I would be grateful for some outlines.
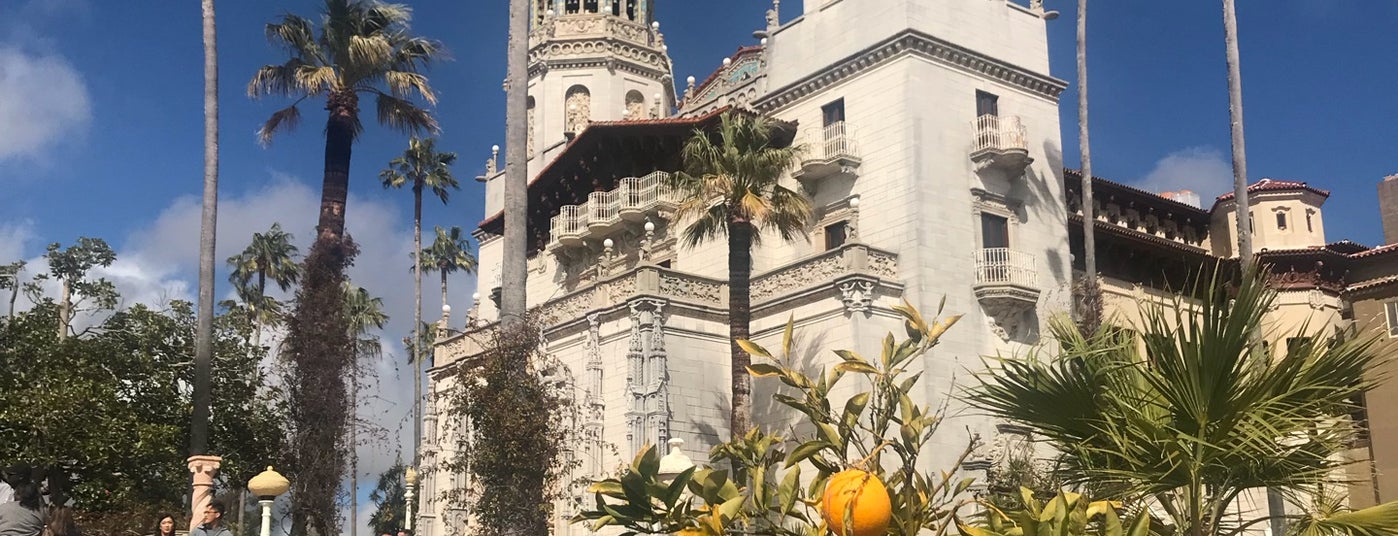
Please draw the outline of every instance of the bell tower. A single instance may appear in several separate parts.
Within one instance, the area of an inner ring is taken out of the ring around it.
[[[532,178],[567,142],[591,122],[648,119],[670,116],[676,102],[671,61],[654,15],[655,0],[534,0],[531,5],[528,119],[530,124],[529,169]]]

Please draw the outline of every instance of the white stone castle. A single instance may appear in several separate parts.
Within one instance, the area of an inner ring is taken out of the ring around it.
[[[944,297],[946,312],[967,315],[922,362],[920,404],[946,402],[985,355],[1026,353],[1037,343],[1050,315],[1068,312],[1082,222],[1075,197],[1082,177],[1063,173],[1058,98],[1068,83],[1050,75],[1046,23],[1057,14],[1011,0],[799,0],[775,1],[753,46],[742,47],[705,80],[676,81],[660,27],[657,0],[534,0],[530,41],[529,92],[529,280],[501,281],[502,181],[493,156],[487,167],[485,216],[476,233],[482,277],[466,331],[495,322],[500,286],[526,284],[530,305],[548,312],[547,351],[566,364],[584,415],[584,442],[572,446],[582,475],[603,476],[643,448],[679,437],[696,463],[703,463],[711,446],[728,437],[729,359],[726,244],[719,240],[690,249],[675,240],[685,223],[672,220],[676,200],[663,178],[683,165],[678,151],[695,130],[713,127],[724,110],[745,110],[781,120],[781,138],[810,147],[788,180],[808,191],[817,212],[808,240],[789,243],[767,236],[755,250],[751,294],[754,339],[774,348],[789,317],[814,368],[835,363],[834,348],[877,354],[883,334],[903,331],[892,306],[905,300],[930,315]],[[1137,298],[1163,295],[1169,275],[1131,275],[1232,256],[1227,229],[1227,200],[1212,212],[1102,180],[1098,200],[1099,247],[1124,253],[1103,261],[1110,309],[1129,310]],[[468,485],[464,476],[427,472],[417,533],[440,536],[468,533],[470,515],[440,499],[446,490]],[[949,469],[973,433],[1000,445],[980,458],[1002,455],[1007,427],[967,414],[947,422],[930,452],[930,468]],[[1274,248],[1325,245],[1318,210],[1325,197],[1303,184],[1289,183],[1273,201],[1309,234],[1279,238]],[[1285,301],[1339,323],[1343,304],[1329,274],[1319,273],[1295,284]],[[436,348],[432,392],[451,390],[451,369],[480,350],[468,333],[443,337]],[[429,404],[422,460],[426,468],[454,453],[454,431]],[[772,387],[758,380],[754,386],[754,420],[771,427],[796,421],[771,400]],[[571,505],[560,505],[554,529],[559,534],[586,534],[586,527],[567,525]]]

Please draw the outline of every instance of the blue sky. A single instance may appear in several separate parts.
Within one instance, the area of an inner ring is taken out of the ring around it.
[[[89,235],[109,239],[124,260],[106,274],[117,280],[131,302],[191,296],[202,171],[202,58],[198,1],[0,0],[0,263],[38,256],[46,243]],[[1398,69],[1393,69],[1392,50],[1398,50],[1398,3],[1321,0],[1239,1],[1249,161],[1252,180],[1267,176],[1306,181],[1334,192],[1326,207],[1328,239],[1349,238],[1372,246],[1381,239],[1374,184],[1398,168],[1392,145],[1398,137]],[[1090,35],[1094,167],[1098,175],[1156,190],[1189,187],[1209,198],[1230,188],[1228,110],[1219,1],[1158,2],[1093,0]],[[313,14],[315,0],[220,0],[219,27],[222,121],[220,259],[243,247],[249,235],[277,220],[305,241],[313,224],[321,167],[323,112],[314,104],[305,107],[302,127],[265,148],[256,143],[253,132],[268,113],[286,104],[281,100],[250,101],[243,88],[257,66],[283,59],[263,38],[262,25],[284,11]],[[428,202],[424,225],[471,225],[481,220],[481,187],[473,181],[503,130],[504,0],[416,0],[417,32],[444,41],[454,57],[430,73],[440,97],[441,147],[462,154],[457,173],[465,186],[449,206]],[[406,270],[411,206],[408,193],[382,191],[376,172],[407,144],[402,136],[372,126],[355,149],[348,225],[365,249],[352,275],[373,293],[386,296],[394,321],[384,340],[397,341],[410,324],[411,284]],[[702,79],[737,46],[750,44],[768,3],[763,0],[659,0],[659,17],[681,81],[690,74]],[[1074,80],[1074,1],[1047,0],[1064,15],[1049,24],[1053,73],[1058,78]],[[383,400],[375,403],[373,417],[396,435],[404,424],[403,377],[385,363]],[[1077,165],[1075,89],[1063,94],[1064,162]],[[470,279],[454,278],[451,303],[461,312],[469,306]],[[437,311],[436,286],[428,284],[424,310]],[[386,447],[369,466],[380,467],[393,455]],[[798,0],[787,0],[785,19],[799,11]]]

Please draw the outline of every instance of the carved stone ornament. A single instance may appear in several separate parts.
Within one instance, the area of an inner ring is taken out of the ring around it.
[[[1039,292],[1012,287],[987,287],[975,291],[985,313],[988,324],[993,333],[1005,341],[1021,337],[1029,323],[1025,321],[1026,315],[1036,307]]]
[[[878,285],[877,280],[869,278],[854,278],[835,282],[835,287],[840,293],[843,304],[847,313],[870,313],[875,296],[874,292]]]
[[[1308,294],[1308,305],[1315,310],[1320,310],[1324,308],[1325,304],[1325,295],[1320,289],[1311,289]]]

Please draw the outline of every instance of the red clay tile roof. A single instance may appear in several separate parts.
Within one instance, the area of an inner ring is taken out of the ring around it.
[[[1203,221],[1207,221],[1208,211],[1161,195],[1124,184],[1094,176],[1093,181],[1094,185],[1099,184],[1131,193],[1148,197],[1152,202],[1157,200],[1185,214],[1202,217]],[[1071,176],[1081,181],[1082,171],[1077,169],[1065,168],[1065,176]]]
[[[1279,180],[1268,178],[1264,178],[1246,187],[1248,193],[1267,191],[1304,190],[1310,191],[1323,197],[1327,197],[1331,194],[1328,190],[1324,190],[1313,187],[1304,182]],[[1220,202],[1231,200],[1234,196],[1233,191],[1216,197],[1216,202]]]
[[[1398,243],[1381,246],[1352,254],[1349,257],[1356,258],[1364,258],[1387,253],[1398,252]]]

